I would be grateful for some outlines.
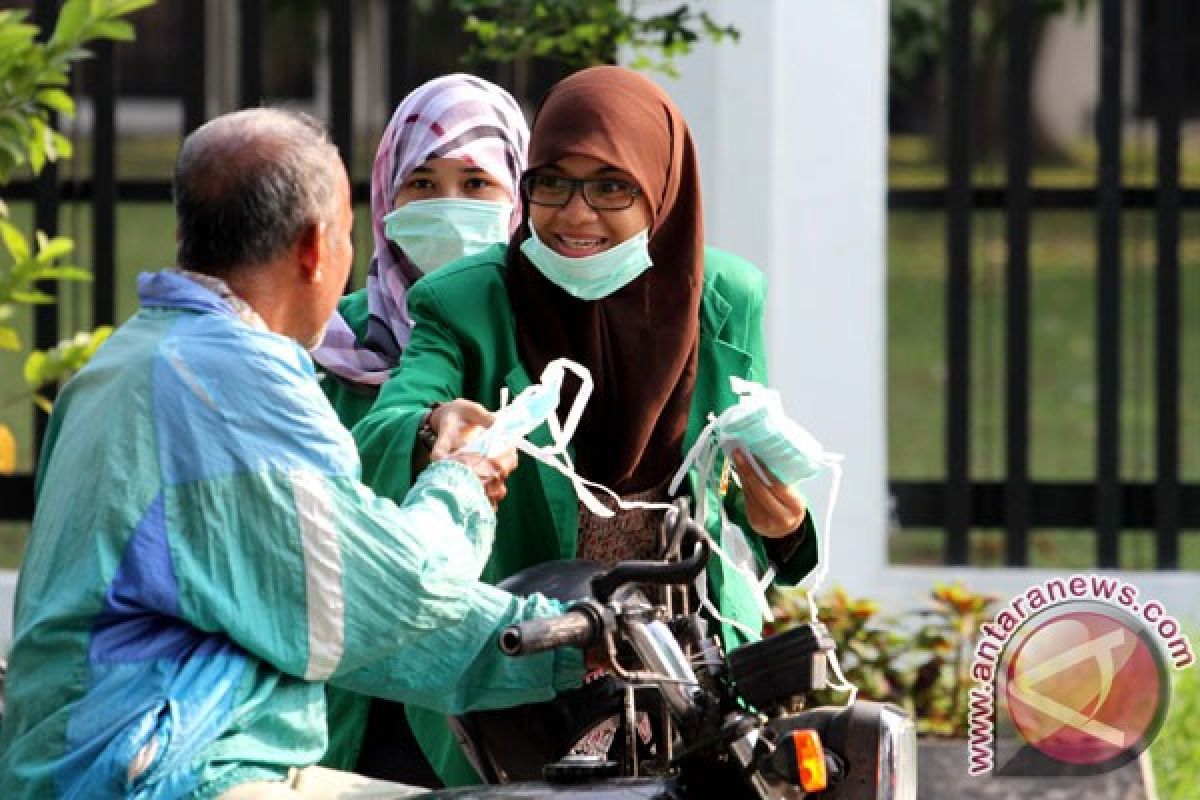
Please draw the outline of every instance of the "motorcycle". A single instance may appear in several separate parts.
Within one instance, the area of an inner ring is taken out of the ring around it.
[[[661,561],[624,561],[609,569],[588,561],[551,562],[522,571],[500,585],[517,594],[539,591],[571,604],[563,616],[522,622],[502,632],[499,647],[512,658],[569,646],[600,654],[607,667],[578,688],[550,702],[456,717],[452,723],[463,749],[487,785],[430,792],[422,798],[526,798],[544,800],[567,797],[676,799],[741,797],[758,799],[915,800],[917,775],[915,726],[906,713],[896,707],[861,700],[844,707],[809,705],[809,696],[828,686],[829,655],[835,645],[826,628],[814,620],[724,654],[700,615],[690,610],[689,587],[705,569],[711,550],[707,533],[690,516],[682,499],[667,516],[660,537]]]

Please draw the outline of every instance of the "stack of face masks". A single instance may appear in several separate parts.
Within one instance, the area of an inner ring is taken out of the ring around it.
[[[842,460],[840,455],[827,453],[819,441],[784,413],[779,392],[736,377],[731,377],[731,387],[742,399],[717,419],[715,431],[720,447],[729,455],[739,449],[749,453],[781,482],[790,486],[813,477]]]
[[[718,453],[730,458],[738,449],[752,456],[750,462],[763,482],[770,482],[762,467],[786,485],[791,486],[830,471],[831,484],[818,554],[818,563],[812,574],[807,596],[811,621],[819,621],[816,596],[828,572],[833,512],[836,506],[842,475],[842,455],[826,451],[817,439],[785,414],[779,392],[734,376],[730,378],[732,390],[739,396],[739,402],[721,414],[710,419],[672,481],[670,492],[674,493],[692,466],[696,466],[699,473],[696,490],[697,508],[706,515],[704,486],[720,477],[715,469]],[[761,579],[753,580],[753,559],[741,528],[726,520],[722,507],[722,538],[728,553],[715,549],[719,556],[758,587],[762,606],[766,605],[765,592],[774,573],[770,568]],[[848,705],[854,702],[858,688],[846,681],[834,652],[830,654],[830,666],[839,682],[829,687],[848,692]],[[702,603],[716,618],[723,619],[702,592]],[[767,607],[763,617],[771,621],[771,613]],[[724,620],[740,628],[733,620]]]
[[[698,471],[695,502],[701,519],[707,516],[705,487],[718,480],[717,459],[722,452],[729,459],[739,450],[751,456],[750,462],[764,483],[771,482],[763,467],[788,487],[830,470],[832,479],[817,567],[814,571],[808,595],[811,617],[817,619],[815,596],[827,573],[832,518],[840,486],[842,456],[825,450],[818,440],[785,414],[779,393],[756,383],[732,376],[731,388],[739,397],[739,402],[718,416],[711,417],[674,477],[669,490],[673,495],[693,465]],[[733,523],[723,524],[723,537],[735,543],[741,531]],[[754,564],[733,563],[732,557],[718,551],[723,559],[745,575]],[[731,544],[726,549],[748,551],[748,547]],[[759,579],[758,584],[763,593],[769,580]],[[763,616],[770,619],[769,609]]]

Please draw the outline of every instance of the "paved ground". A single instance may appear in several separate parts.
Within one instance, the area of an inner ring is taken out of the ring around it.
[[[1155,800],[1154,795],[1144,785],[1140,761],[1135,761],[1116,771],[1101,776],[1056,778],[999,778],[991,777],[973,778],[966,773],[966,755],[964,742],[923,742],[920,749],[918,799],[923,800]]]

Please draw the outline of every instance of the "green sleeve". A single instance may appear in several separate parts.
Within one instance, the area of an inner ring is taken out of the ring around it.
[[[408,300],[414,326],[411,338],[405,349],[400,366],[383,386],[371,409],[352,429],[362,462],[362,479],[379,494],[396,500],[403,497],[413,482],[412,463],[417,430],[425,414],[434,403],[448,402],[463,395],[463,360],[460,346],[444,323],[437,297],[422,281],[411,288]]]

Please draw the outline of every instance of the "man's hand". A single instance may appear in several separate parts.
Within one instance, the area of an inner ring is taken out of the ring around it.
[[[492,457],[481,454],[464,452],[463,448],[493,422],[495,416],[481,405],[466,399],[460,398],[435,408],[427,422],[438,436],[429,458],[434,461],[445,459],[455,460],[471,469],[482,484],[490,502],[495,509],[506,494],[505,480],[517,465],[518,458],[516,449],[512,448]]]
[[[780,538],[792,533],[803,523],[807,512],[805,501],[801,496],[776,478],[764,466],[758,465],[769,480],[765,484],[759,476],[759,472],[750,461],[751,457],[739,449],[732,457],[741,483],[744,496],[748,521],[756,532],[767,538]]]

